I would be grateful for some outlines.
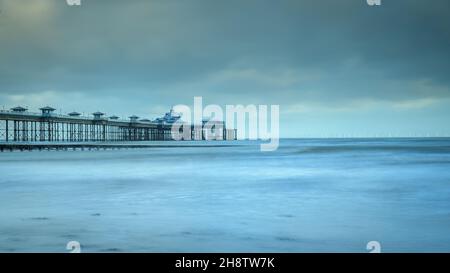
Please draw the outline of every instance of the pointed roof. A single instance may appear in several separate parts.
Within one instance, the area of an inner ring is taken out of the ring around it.
[[[10,109],[13,111],[16,112],[23,112],[28,110],[29,109],[20,106],[18,106]]]
[[[114,120],[120,119],[119,118],[119,117],[114,115],[112,116],[110,116],[109,119]]]
[[[40,110],[45,111],[53,111],[57,110],[49,106],[44,106],[46,107],[40,108]]]
[[[95,116],[102,116],[105,114],[103,113],[98,111],[92,114]]]
[[[139,117],[134,115],[129,117],[131,119],[138,119]]]

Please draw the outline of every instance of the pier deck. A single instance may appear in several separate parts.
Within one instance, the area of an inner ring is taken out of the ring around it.
[[[153,148],[187,148],[194,147],[196,148],[201,147],[205,148],[212,147],[225,147],[236,146],[231,144],[221,144],[210,142],[203,144],[192,144],[172,141],[171,144],[151,143],[81,143],[0,143],[0,152],[27,151],[53,151],[98,150],[113,150],[120,149]]]
[[[0,142],[85,142],[118,142],[141,141],[160,141],[173,140],[171,132],[172,124],[151,121],[146,119],[142,120],[138,120],[136,116],[130,117],[130,120],[121,120],[116,117],[103,118],[103,113],[98,112],[93,114],[93,117],[84,117],[75,112],[67,115],[55,114],[51,111],[56,110],[50,107],[41,108],[42,113],[35,113],[27,112],[25,108],[17,107],[10,111],[0,110]],[[227,129],[222,122],[218,122],[213,135],[205,131],[202,127],[191,126],[191,139],[196,140],[216,139],[221,140],[235,140],[237,134],[235,129]]]

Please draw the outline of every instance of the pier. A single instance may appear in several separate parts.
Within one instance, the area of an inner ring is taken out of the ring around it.
[[[0,110],[0,143],[2,143],[1,150],[7,150],[13,147],[16,149],[26,149],[27,145],[31,149],[40,145],[31,145],[31,143],[47,144],[52,143],[95,143],[117,142],[168,141],[173,140],[171,130],[174,119],[170,117],[170,113],[166,113],[166,118],[159,118],[154,121],[147,119],[140,119],[136,116],[130,116],[129,120],[123,120],[116,116],[105,117],[105,114],[101,112],[95,112],[90,116],[86,117],[77,112],[72,112],[65,115],[54,113],[55,109],[48,106],[40,108],[41,113],[35,113],[29,112],[26,108],[18,106],[8,110]],[[235,129],[226,129],[224,122],[217,122],[217,127],[213,130],[214,134],[213,136],[207,134],[206,130],[201,126],[191,126],[191,140],[236,140],[237,133]],[[17,145],[21,142],[24,146]],[[14,143],[16,146],[7,143]]]

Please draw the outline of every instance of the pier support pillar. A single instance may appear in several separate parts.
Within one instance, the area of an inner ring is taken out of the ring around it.
[[[10,141],[9,140],[9,128],[8,130],[9,125],[9,121],[7,120],[6,119],[6,123],[5,127],[6,125],[5,131],[5,135],[6,133],[5,138],[6,142]]]

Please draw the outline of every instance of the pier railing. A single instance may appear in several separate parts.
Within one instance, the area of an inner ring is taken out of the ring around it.
[[[131,121],[127,119],[119,118],[114,120],[107,118],[103,118],[97,119],[93,117],[83,115],[77,116],[72,116],[65,114],[52,113],[48,115],[43,115],[42,113],[32,112],[19,112],[7,110],[0,110],[0,118],[2,114],[3,115],[14,115],[27,117],[46,118],[52,117],[55,118],[60,118],[76,120],[80,120],[80,119],[89,121],[96,120],[110,121],[128,123]],[[144,124],[149,122],[142,122],[138,121],[138,123],[142,123]]]
[[[55,113],[47,114],[28,112],[8,111],[0,110],[0,142],[87,142],[126,141],[132,141],[173,140],[171,130],[173,124],[165,124],[153,122],[122,120],[114,120],[106,118],[64,115]],[[192,126],[191,135],[191,139],[196,140],[218,139],[223,140],[236,140],[236,130],[223,127],[214,127],[214,136],[202,128],[196,128],[196,126]]]

